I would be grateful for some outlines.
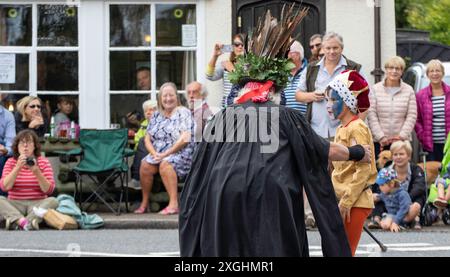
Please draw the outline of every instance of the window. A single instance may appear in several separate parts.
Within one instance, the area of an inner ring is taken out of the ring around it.
[[[10,76],[4,78],[0,77],[0,88],[2,92],[2,104],[14,112],[16,102],[26,95],[37,95],[45,102],[44,116],[49,117],[58,111],[58,100],[64,97],[72,99],[78,107],[79,82],[78,53],[78,7],[61,3],[51,4],[38,4],[14,5],[0,4],[0,44],[0,71]],[[75,108],[69,118],[77,120],[78,116],[78,108]],[[11,70],[4,70],[9,66]]]
[[[196,80],[197,27],[196,22],[196,4],[110,4],[108,8],[109,12],[109,36],[108,40],[109,54],[109,64],[110,124],[120,124],[126,128],[126,113],[136,111],[142,114],[142,103],[149,98],[155,99],[157,91],[164,82],[175,82],[179,91],[183,91],[188,83]]]
[[[0,29],[0,46],[31,46],[32,30],[32,5],[0,5],[0,25],[5,27]]]

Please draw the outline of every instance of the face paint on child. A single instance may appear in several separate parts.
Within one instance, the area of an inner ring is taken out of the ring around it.
[[[328,99],[327,108],[329,115],[332,120],[337,119],[340,114],[342,113],[344,105],[344,101],[343,100],[335,90],[331,89],[330,89],[328,93]]]

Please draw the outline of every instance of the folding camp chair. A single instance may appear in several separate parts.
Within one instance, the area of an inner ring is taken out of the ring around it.
[[[129,154],[126,147],[128,142],[128,129],[100,130],[82,129],[80,132],[79,142],[81,147],[82,153],[81,159],[79,163],[73,170],[76,174],[75,195],[78,195],[80,210],[83,203],[82,199],[83,187],[82,176],[87,176],[95,183],[90,188],[92,192],[88,198],[84,200],[85,203],[89,201],[99,199],[113,212],[119,216],[124,192],[126,196],[126,209],[128,212],[128,166],[126,158]],[[107,190],[107,184],[119,178],[121,185],[119,203]],[[112,200],[112,202],[119,205],[117,211],[109,204],[107,200]]]

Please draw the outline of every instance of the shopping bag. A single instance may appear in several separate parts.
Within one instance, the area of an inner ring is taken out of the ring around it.
[[[74,218],[70,216],[60,213],[53,209],[49,209],[47,213],[46,212],[43,218],[47,225],[56,229],[61,230],[78,229],[78,224]]]

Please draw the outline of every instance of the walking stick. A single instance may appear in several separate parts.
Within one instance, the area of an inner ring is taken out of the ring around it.
[[[365,226],[363,226],[364,231],[378,244],[382,252],[386,252],[387,251],[387,247],[373,235],[371,231]]]

